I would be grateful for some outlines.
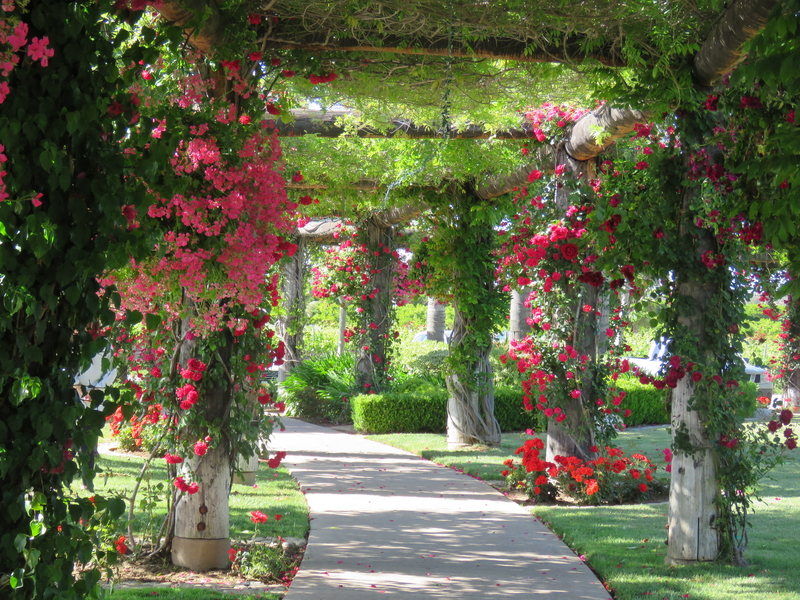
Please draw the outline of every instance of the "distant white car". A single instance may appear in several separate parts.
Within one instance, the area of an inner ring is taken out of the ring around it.
[[[427,332],[423,331],[416,334],[412,339],[413,342],[423,342],[428,340]],[[508,336],[508,331],[504,332],[500,332],[493,335],[493,339],[497,342],[505,342]],[[452,334],[453,334],[452,330],[444,330],[444,341],[449,344],[451,342]]]
[[[636,366],[639,370],[651,376],[656,376],[659,372],[666,361],[665,356],[667,355],[669,342],[663,339],[652,343],[646,358],[624,357],[632,366]],[[750,381],[758,385],[758,394],[764,396],[771,397],[773,390],[773,386],[772,382],[768,380],[766,369],[750,364],[746,359],[742,358],[745,368],[745,372]]]
[[[428,341],[428,336],[426,331],[416,333],[412,340],[414,342],[421,342]],[[452,330],[444,330],[444,341],[449,344],[451,340],[453,332]]]

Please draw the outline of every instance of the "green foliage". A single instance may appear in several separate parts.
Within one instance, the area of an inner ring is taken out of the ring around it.
[[[271,544],[257,543],[251,543],[249,547],[237,553],[234,569],[240,573],[242,577],[251,580],[258,580],[269,583],[289,583],[299,567],[303,552],[287,552],[280,543]]]
[[[348,422],[350,418],[350,404],[347,399],[352,393],[355,385],[354,372],[354,358],[346,354],[340,357],[334,354],[328,354],[315,359],[307,360],[295,367],[282,385],[283,389],[282,399],[286,404],[289,415],[313,422],[326,422],[339,423]]]
[[[437,386],[444,387],[444,373],[445,361],[450,354],[446,344],[442,342],[427,342],[410,342],[403,344],[396,361],[396,370],[400,371],[403,375],[396,374],[396,378],[401,381],[406,377],[421,378]]]
[[[631,411],[631,415],[624,419],[625,423],[629,428],[641,425],[660,424],[670,423],[670,413],[669,394],[667,389],[659,390],[649,384],[642,384],[637,377],[629,373],[620,375],[616,382],[613,382],[619,391],[625,391],[625,396],[620,406]]]
[[[136,231],[128,231],[122,205],[141,205],[145,192],[139,181],[126,175],[139,158],[122,154],[118,143],[126,134],[131,111],[112,118],[107,113],[108,105],[126,90],[115,65],[116,41],[106,40],[102,13],[111,2],[44,0],[30,3],[25,14],[4,12],[4,18],[22,18],[29,26],[28,39],[47,37],[54,52],[47,67],[23,55],[6,80],[10,92],[0,106],[0,139],[4,145],[3,182],[8,198],[0,203],[0,398],[0,506],[0,595],[5,598],[72,599],[97,594],[100,571],[94,567],[75,577],[73,562],[100,565],[112,563],[116,556],[101,545],[104,525],[122,514],[122,502],[97,498],[95,504],[63,495],[63,486],[79,477],[92,486],[91,455],[104,422],[102,413],[95,409],[102,399],[106,410],[112,410],[118,397],[94,391],[91,409],[79,402],[72,386],[74,378],[106,344],[95,336],[113,318],[108,308],[110,297],[99,297],[96,278],[109,268],[121,265],[146,248]]]
[[[352,397],[353,423],[356,430],[374,433],[391,433],[442,432],[446,429],[448,392],[443,388],[432,385],[424,380],[418,379],[419,387],[411,389],[411,382],[397,391],[382,394],[362,395]],[[523,407],[521,389],[497,388],[495,392],[495,416],[502,431],[541,430],[547,426],[539,413],[525,411]]]
[[[522,387],[495,387],[494,393],[495,403],[495,415],[502,431],[523,431],[527,430],[540,431],[545,431],[547,427],[546,419],[541,412],[536,410],[528,411],[524,410]]]
[[[445,430],[447,414],[447,390],[430,386],[417,388],[414,392],[376,394],[355,396],[351,399],[353,423],[356,430],[378,433],[400,432],[404,433],[425,432],[441,432]]]
[[[151,452],[158,442],[160,437],[160,430],[153,427],[145,427],[141,428],[139,437],[135,437],[132,425],[128,422],[124,422],[119,427],[119,434],[114,436],[115,441],[119,444],[119,449],[126,452],[134,452],[136,451]]]

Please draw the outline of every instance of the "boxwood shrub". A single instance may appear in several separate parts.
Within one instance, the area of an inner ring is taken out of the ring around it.
[[[358,431],[364,431],[374,433],[408,433],[425,432],[440,433],[445,430],[446,424],[447,390],[428,386],[419,388],[414,392],[405,392],[357,395],[351,398],[351,412],[354,428]]]
[[[658,424],[670,424],[671,407],[670,392],[669,387],[659,391],[651,385],[642,384],[637,377],[630,375],[621,375],[616,383],[617,388],[627,393],[621,405],[622,410],[626,408],[631,410],[631,415],[623,420],[628,427],[643,425]],[[741,383],[739,387],[731,391],[732,394],[741,394],[739,401],[743,418],[752,416],[756,408],[757,384],[748,381]]]
[[[411,433],[422,432],[443,433],[446,429],[447,401],[448,395],[446,389],[430,386],[421,386],[414,391],[390,392],[381,394],[359,395],[351,398],[353,423],[356,430],[377,433]],[[545,427],[542,416],[537,412],[526,412],[523,407],[521,390],[506,388],[496,388],[495,393],[495,415],[502,431],[519,431],[529,429],[540,430]]]
[[[626,395],[620,407],[622,409],[630,409],[631,415],[623,420],[628,427],[655,424],[666,424],[670,422],[669,399],[669,389],[659,390],[648,384],[642,384],[637,377],[630,375],[621,375],[616,383],[616,387],[621,391],[625,391]]]

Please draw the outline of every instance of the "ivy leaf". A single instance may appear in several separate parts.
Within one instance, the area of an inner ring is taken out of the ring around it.
[[[162,320],[160,315],[154,314],[146,314],[145,319],[147,329],[152,330],[156,330],[160,325]]]

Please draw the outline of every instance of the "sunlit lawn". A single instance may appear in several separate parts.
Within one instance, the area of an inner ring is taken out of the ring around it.
[[[308,511],[304,496],[300,493],[294,480],[285,468],[270,469],[265,462],[260,462],[255,486],[234,485],[230,497],[230,520],[231,538],[235,541],[248,540],[254,535],[254,525],[250,518],[250,511],[259,510],[269,515],[270,519],[267,523],[259,526],[258,535],[262,536],[305,537],[308,530]],[[137,537],[148,537],[158,531],[166,515],[166,500],[172,485],[164,479],[166,472],[163,459],[154,459],[148,476],[141,485],[137,495],[134,516],[134,531]],[[117,494],[129,499],[144,460],[136,456],[124,456],[105,454],[97,461],[101,472],[96,476],[94,493],[109,496]],[[119,523],[119,534],[125,533],[127,516]],[[274,514],[283,515],[279,523],[274,522]],[[79,491],[83,495],[91,495],[90,490]]]
[[[618,600],[649,598],[656,600],[688,598],[694,600],[800,600],[800,556],[797,552],[797,541],[800,536],[800,459],[796,452],[789,453],[787,463],[772,471],[770,479],[763,482],[761,493],[764,502],[756,505],[749,534],[748,567],[740,568],[714,564],[686,567],[664,567],[666,529],[667,503],[592,508],[561,506],[537,506],[532,510],[570,545],[614,592]],[[390,434],[368,436],[372,439],[411,451],[434,462],[457,468],[486,480],[498,480],[503,460],[510,457],[526,436],[517,434],[504,434],[501,448],[489,449],[482,447],[448,451],[442,434]],[[663,449],[670,445],[667,428],[632,429],[621,434],[617,443],[628,453],[643,453],[663,468]]]
[[[114,600],[148,600],[152,599],[159,600],[254,600],[259,598],[263,600],[279,600],[282,596],[270,593],[250,594],[242,594],[218,592],[203,588],[199,589],[185,588],[143,587],[139,587],[131,589],[116,590],[112,596]]]

